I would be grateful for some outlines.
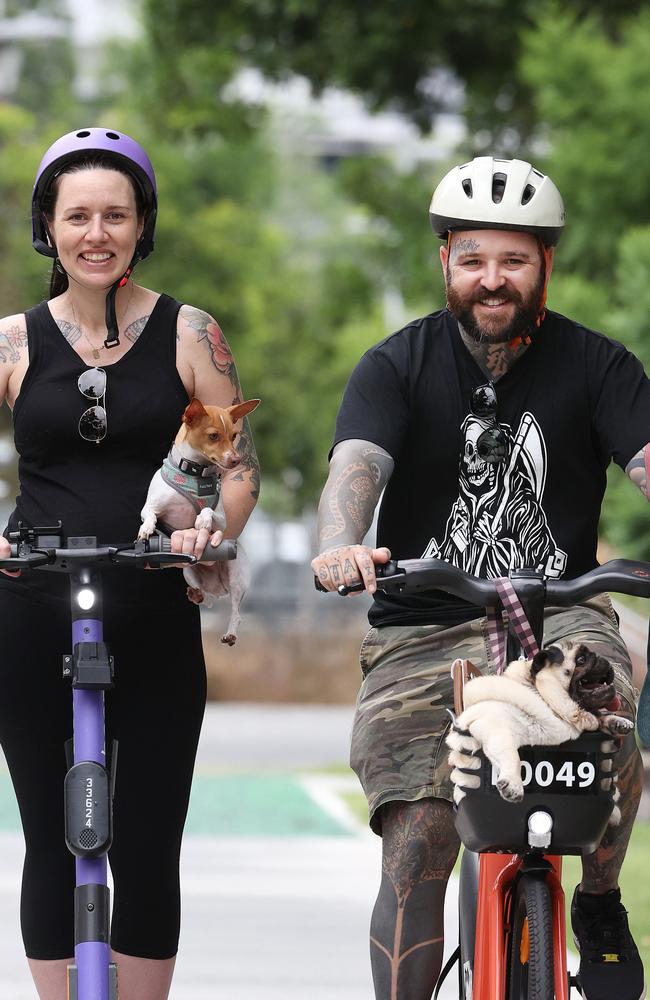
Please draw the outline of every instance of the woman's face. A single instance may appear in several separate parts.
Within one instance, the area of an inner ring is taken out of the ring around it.
[[[131,181],[125,174],[111,169],[93,168],[62,174],[59,180],[53,217],[48,223],[62,265],[71,280],[87,288],[108,288],[124,274],[131,260],[137,240],[142,232],[143,220],[138,217],[134,191]]]

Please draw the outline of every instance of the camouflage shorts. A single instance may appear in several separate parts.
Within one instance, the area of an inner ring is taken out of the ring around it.
[[[455,658],[469,658],[483,671],[494,672],[495,666],[490,654],[486,619],[482,618],[456,626],[387,626],[371,628],[363,640],[360,653],[363,682],[358,696],[352,734],[350,763],[360,780],[368,800],[371,829],[381,834],[380,807],[389,800],[413,801],[428,797],[452,798],[445,737],[451,723],[446,709],[453,708],[453,690],[450,667]],[[583,641],[613,664],[618,692],[632,709],[638,695],[632,684],[632,665],[616,624],[616,618],[609,597],[602,595],[570,609],[548,608],[545,615],[545,645],[566,637]]]

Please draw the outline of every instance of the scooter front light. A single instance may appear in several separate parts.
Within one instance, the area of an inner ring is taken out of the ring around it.
[[[96,599],[95,591],[89,588],[83,588],[77,592],[76,597],[77,604],[81,610],[88,611],[94,606]]]

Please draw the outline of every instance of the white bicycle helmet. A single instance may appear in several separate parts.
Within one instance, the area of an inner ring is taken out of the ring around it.
[[[526,231],[538,236],[547,247],[556,246],[564,229],[565,215],[564,204],[557,188],[550,178],[537,171],[530,163],[516,159],[509,160],[490,157],[478,157],[467,163],[455,167],[444,176],[434,191],[429,211],[432,228],[440,238],[445,239],[450,231],[485,228],[492,229]]]

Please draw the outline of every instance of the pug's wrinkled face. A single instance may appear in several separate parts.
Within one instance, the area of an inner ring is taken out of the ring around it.
[[[531,670],[533,677],[543,669],[553,669],[559,683],[568,691],[570,697],[584,709],[594,713],[610,704],[615,695],[613,668],[608,660],[599,656],[582,643],[563,640],[542,650],[532,659]]]

